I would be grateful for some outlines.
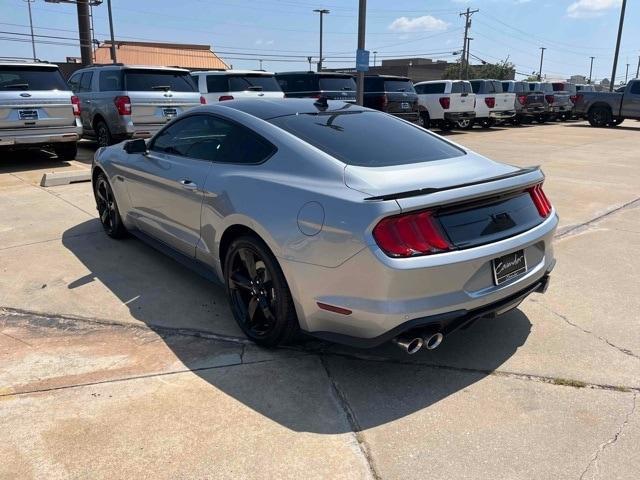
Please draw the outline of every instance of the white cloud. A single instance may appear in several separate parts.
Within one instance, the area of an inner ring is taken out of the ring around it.
[[[429,15],[412,18],[404,17],[400,17],[396,19],[390,24],[388,28],[393,31],[402,32],[414,32],[437,31],[446,30],[449,25],[447,22]]]
[[[569,17],[574,18],[594,17],[604,14],[605,10],[620,6],[623,0],[578,0],[575,1],[567,7],[567,13]]]

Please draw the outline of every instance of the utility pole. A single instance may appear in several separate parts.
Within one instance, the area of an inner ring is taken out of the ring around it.
[[[359,0],[358,25],[358,39],[357,46],[358,50],[365,50],[366,22],[366,0]],[[357,104],[362,106],[364,102],[364,71],[357,71],[357,87],[356,92]]]
[[[117,63],[116,53],[116,49],[114,35],[112,12],[111,0],[107,0],[108,14],[110,33],[111,46],[110,49],[112,63]]]
[[[611,81],[609,87],[609,91],[613,91],[615,83],[615,79],[617,67],[618,58],[620,46],[623,27],[624,22],[624,18],[626,6],[626,0],[623,0],[620,16],[615,53],[612,74]]]
[[[259,59],[259,70],[263,70],[263,59]]]
[[[626,85],[628,81],[629,65],[630,67],[630,65],[628,62],[626,65],[625,83]]]
[[[35,2],[35,0],[24,0],[28,5],[29,20],[30,26],[31,37],[32,51],[33,61],[37,60],[36,55],[35,43],[34,34],[32,17],[31,4],[33,2]]]
[[[76,3],[77,8],[78,24],[81,58],[83,67],[93,64],[92,51],[92,45],[90,21],[89,8],[89,0],[77,0]]]
[[[309,64],[309,70],[311,73],[312,69],[312,58],[311,56],[307,56],[307,60]]]
[[[464,77],[467,81],[469,78],[469,73],[470,53],[470,43],[473,38],[471,37],[467,37],[466,46],[466,54],[465,69],[465,73]]]
[[[538,77],[538,81],[541,81],[542,79],[542,68],[543,64],[544,52],[546,49],[546,47],[540,47],[541,53],[540,61],[540,65]]]
[[[638,58],[638,64],[636,74],[636,79],[640,78],[640,55]]]
[[[589,81],[588,83],[591,84],[592,82],[592,74],[594,58],[596,57],[592,56],[590,57],[591,61],[590,64]]]
[[[373,65],[375,68],[376,64],[376,57],[378,52],[377,51],[373,51],[374,58],[373,59]]]
[[[318,72],[322,71],[323,51],[323,16],[331,12],[327,9],[314,9],[312,12],[319,13],[320,21],[320,29],[319,36],[320,34],[319,45],[319,60],[317,66],[317,70]]]
[[[463,47],[463,52],[461,58],[461,62],[459,74],[459,79],[462,79],[463,69],[463,65],[465,58],[468,63],[468,36],[469,30],[471,26],[471,16],[475,13],[479,12],[479,9],[471,10],[467,8],[466,12],[460,12],[458,16],[465,16],[465,25]],[[468,67],[466,70],[468,76]]]

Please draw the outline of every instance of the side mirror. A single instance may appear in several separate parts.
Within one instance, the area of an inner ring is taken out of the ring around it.
[[[126,142],[124,146],[124,150],[129,154],[143,154],[147,153],[147,145],[145,139],[134,139]]]

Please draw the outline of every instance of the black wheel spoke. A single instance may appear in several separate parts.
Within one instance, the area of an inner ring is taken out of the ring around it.
[[[256,263],[254,255],[249,249],[243,248],[238,251],[238,253],[244,266],[246,269],[248,274],[251,279],[255,279],[257,275],[256,268]]]
[[[100,214],[100,218],[102,223],[104,224],[107,220],[109,217],[109,212],[108,208],[104,208]]]
[[[104,193],[103,194],[103,189],[102,185],[97,189],[96,194],[98,198],[101,202],[107,203],[107,200]]]
[[[230,287],[234,289],[238,289],[251,290],[251,286],[249,278],[248,278],[241,273],[237,271],[231,275],[230,280]]]
[[[254,296],[250,299],[247,309],[248,319],[250,325],[254,323],[254,317],[258,308],[259,304],[258,298]]]

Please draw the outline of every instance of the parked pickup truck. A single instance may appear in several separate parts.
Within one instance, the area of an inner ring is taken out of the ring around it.
[[[548,107],[545,103],[544,93],[538,92],[531,92],[526,82],[520,81],[508,80],[502,82],[504,92],[515,93],[515,108],[516,114],[513,120],[513,124],[528,124],[535,120],[539,123],[545,123],[548,119]]]
[[[497,123],[511,121],[515,114],[515,93],[504,93],[501,81],[497,80],[491,80],[479,79],[470,81],[473,91],[476,95],[476,123],[480,124],[483,128],[489,128]]]
[[[423,125],[427,128],[434,127],[446,130],[453,128],[456,123],[463,125],[472,125],[475,119],[475,103],[476,97],[472,90],[471,84],[467,81],[451,80],[443,80],[439,81],[426,81],[415,84],[415,90],[418,95],[418,100],[422,109]]]
[[[575,114],[580,118],[586,118],[592,127],[611,127],[619,125],[623,120],[627,118],[640,120],[640,79],[636,79],[629,82],[623,92],[579,92],[576,99]]]
[[[565,90],[564,82],[557,82],[553,83],[545,82],[529,82],[529,89],[533,92],[543,93],[545,97],[545,102],[549,111],[549,120],[554,121],[556,120],[565,121],[573,115],[573,102],[571,98],[572,92]]]

